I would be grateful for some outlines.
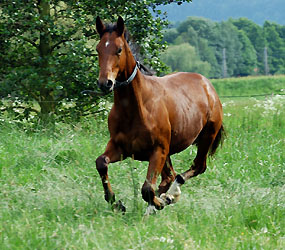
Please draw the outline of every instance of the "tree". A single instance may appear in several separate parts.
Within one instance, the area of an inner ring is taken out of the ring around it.
[[[280,73],[285,73],[285,44],[284,37],[282,40],[282,33],[278,33],[282,30],[277,24],[266,21],[263,27],[267,45],[268,49],[268,55],[269,70],[271,74]]]
[[[262,27],[252,21],[247,19],[248,18],[240,18],[235,20],[233,19],[228,20],[233,23],[238,29],[243,31],[246,34],[254,48],[256,52],[257,60],[257,64],[258,72],[263,74],[264,72],[264,49],[266,45],[266,41]]]
[[[166,62],[165,63],[171,67],[172,71],[197,72],[206,76],[208,76],[211,68],[210,63],[201,61],[199,57],[196,52],[194,47],[189,45],[189,43],[182,43],[184,44],[168,46],[169,47],[166,52],[162,55],[162,59]]]
[[[75,104],[65,111],[70,114],[74,113],[81,114],[85,111],[90,109],[91,103],[80,94],[82,90],[90,88],[94,89],[98,72],[97,56],[94,49],[98,37],[94,29],[95,18],[98,14],[103,19],[114,22],[120,14],[123,17],[134,39],[139,45],[142,58],[151,67],[159,72],[166,68],[159,59],[160,51],[165,49],[165,44],[161,45],[162,37],[162,30],[168,23],[165,17],[161,17],[157,6],[174,2],[179,3],[191,0],[178,1],[154,0],[145,1],[109,0],[103,1],[95,0],[84,0],[80,1],[68,0],[63,1],[57,0],[7,0],[0,3],[0,32],[1,53],[5,59],[0,67],[1,81],[0,95],[4,97],[8,94],[15,97],[19,97],[27,103],[31,101],[38,103],[40,108],[36,110],[43,121],[47,122],[53,118],[54,114],[59,114],[63,112],[62,105],[65,101],[73,100]],[[153,17],[150,8],[157,16]]]
[[[227,73],[229,77],[234,76],[236,70],[237,70],[239,62],[241,61],[241,54],[242,44],[239,39],[239,34],[238,30],[231,22],[227,21],[227,22],[216,23],[216,35],[213,39],[212,43],[216,50],[216,57],[219,65],[223,65],[223,49],[225,49],[226,53]]]
[[[1,82],[3,94],[9,94],[14,97],[18,97],[27,103],[34,102],[38,103],[40,108],[38,110],[34,109],[45,123],[52,119],[54,114],[58,114],[62,111],[61,107],[63,102],[67,100],[75,100],[79,103],[84,101],[80,95],[80,91],[94,85],[96,81],[97,67],[91,62],[96,58],[92,50],[92,44],[88,46],[87,42],[89,36],[94,35],[88,33],[88,28],[92,25],[91,18],[86,15],[82,10],[81,6],[73,1],[51,1],[45,0],[35,1],[31,0],[25,1],[16,0],[14,1],[5,1],[1,6],[1,36],[5,37],[5,44],[8,50],[6,64],[1,66],[7,68]],[[73,110],[80,109],[83,111],[85,107],[82,105],[75,105]],[[32,110],[30,106],[28,110]]]
[[[246,34],[243,30],[239,30],[238,36],[241,44],[242,45],[240,53],[240,60],[237,64],[237,66],[234,72],[234,75],[239,76],[246,76],[254,74],[254,71],[257,65],[257,59],[256,52],[254,48]]]
[[[170,28],[172,29],[168,29],[164,31],[163,36],[164,34],[163,41],[172,44],[170,43],[174,43],[174,40],[177,38],[178,34],[177,30],[174,28]]]
[[[195,17],[188,17],[186,21],[182,22],[177,28],[177,30],[181,35],[178,36],[174,43],[177,44],[178,41],[185,42],[185,41],[190,43],[190,45],[194,46],[201,60],[209,62],[211,65],[211,70],[209,74],[210,77],[217,78],[221,76],[221,52],[222,48],[218,48],[218,41],[220,38],[220,31],[217,24],[205,18]],[[181,36],[183,33],[183,37]]]

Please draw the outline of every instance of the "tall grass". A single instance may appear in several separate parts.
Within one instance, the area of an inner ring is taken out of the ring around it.
[[[237,78],[213,79],[212,82],[214,86],[220,96],[233,96],[256,95],[262,95],[281,94],[285,94],[285,75],[277,75],[275,76],[263,76],[253,77],[253,76]]]
[[[285,135],[285,99],[279,96],[262,100],[250,99],[242,99],[234,101],[223,100],[227,138],[213,159],[208,160],[208,169],[203,175],[193,178],[182,187],[182,194],[178,203],[167,207],[156,214],[147,218],[143,216],[146,205],[141,198],[140,189],[146,176],[147,164],[130,159],[110,165],[109,174],[114,191],[118,199],[122,200],[128,208],[125,215],[114,213],[104,200],[101,182],[95,167],[95,158],[103,152],[108,138],[106,120],[98,121],[91,119],[73,125],[59,124],[52,130],[27,130],[11,120],[0,120],[0,249],[225,249],[285,249]],[[187,170],[195,156],[196,149],[193,147],[173,157],[173,164],[178,173]]]

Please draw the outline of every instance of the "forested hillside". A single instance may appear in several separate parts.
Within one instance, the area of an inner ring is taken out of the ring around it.
[[[181,21],[185,20],[188,16],[199,16],[208,18],[212,20],[219,21],[224,21],[231,17],[234,18],[245,17],[261,25],[267,20],[275,22],[284,25],[285,23],[284,12],[285,14],[285,4],[284,0],[238,0],[194,0],[190,3],[185,3],[181,5],[177,5],[173,4],[166,6],[160,7],[161,10],[168,12],[168,19],[173,22]]]
[[[212,78],[239,76],[277,74],[285,74],[285,26],[267,21],[261,26],[245,18],[233,19],[221,22],[215,22],[204,18],[192,17],[188,17],[188,19],[180,23],[177,27],[166,30],[164,38],[170,45],[168,49],[163,56],[163,60],[171,67],[172,71],[187,71],[198,72]]]

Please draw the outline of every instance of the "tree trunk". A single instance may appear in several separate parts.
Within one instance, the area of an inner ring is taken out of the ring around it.
[[[38,6],[40,17],[42,24],[40,35],[39,53],[41,58],[41,61],[39,66],[40,78],[40,83],[39,81],[40,86],[39,91],[40,89],[40,99],[39,104],[41,109],[40,114],[41,119],[44,124],[53,123],[54,119],[55,106],[55,102],[53,93],[53,89],[49,85],[51,74],[49,61],[52,53],[51,44],[51,36],[48,27],[49,26],[48,22],[50,19],[50,0],[38,0]]]

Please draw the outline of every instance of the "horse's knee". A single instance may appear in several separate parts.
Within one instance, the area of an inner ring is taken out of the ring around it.
[[[145,182],[143,186],[142,187],[141,191],[143,199],[147,202],[149,203],[153,201],[155,194],[153,189],[149,183]]]
[[[106,156],[103,155],[99,156],[96,160],[96,168],[100,175],[100,176],[104,176],[107,175],[108,168],[109,158]]]

